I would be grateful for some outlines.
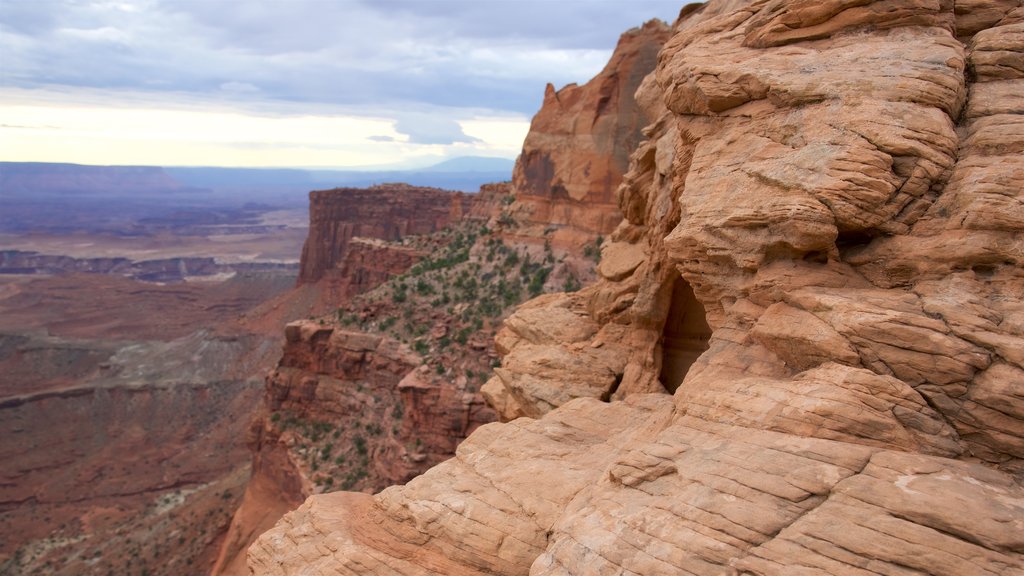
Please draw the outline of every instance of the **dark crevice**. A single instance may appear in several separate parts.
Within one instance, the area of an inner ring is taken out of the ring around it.
[[[705,310],[695,296],[691,286],[684,278],[678,277],[674,281],[668,315],[666,319],[660,344],[661,364],[660,381],[667,391],[673,394],[682,382],[690,368],[700,355],[708,349],[712,330],[707,322]]]
[[[617,391],[622,381],[624,374],[620,373],[615,375],[615,379],[613,383],[608,390],[606,390],[600,397],[601,402],[610,402],[611,398]]]
[[[875,237],[870,231],[861,230],[859,231],[843,231],[838,234],[835,244],[839,249],[861,247],[868,245]]]
[[[994,265],[984,264],[977,264],[971,267],[971,269],[978,278],[983,279],[987,279],[991,278],[995,274],[996,268]]]
[[[825,251],[812,251],[805,254],[802,259],[807,262],[811,262],[815,263],[824,264],[828,262],[828,253]]]
[[[863,230],[857,231],[840,231],[836,239],[835,244],[842,260],[846,260],[848,256],[856,253],[865,248],[874,240],[877,235],[873,231]]]

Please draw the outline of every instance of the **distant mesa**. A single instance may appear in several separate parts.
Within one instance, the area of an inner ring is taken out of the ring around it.
[[[490,157],[467,156],[449,159],[420,170],[423,172],[438,173],[436,172],[467,172],[471,173],[484,172],[506,172],[510,175],[515,163],[513,159]]]
[[[93,193],[113,194],[124,193],[181,191],[187,187],[169,175],[163,168],[150,166],[94,166],[74,164],[19,162],[0,162],[0,192],[6,195],[70,194]]]
[[[45,194],[105,194],[189,192],[228,193],[243,191],[247,193],[275,193],[290,192],[303,204],[308,190],[336,187],[366,187],[385,182],[403,182],[415,186],[427,186],[474,193],[484,184],[511,179],[514,161],[506,158],[467,156],[449,159],[423,168],[405,169],[393,168],[344,170],[292,168],[182,167],[136,166],[99,166],[64,163],[18,162],[0,162],[0,190],[3,194],[21,196]]]

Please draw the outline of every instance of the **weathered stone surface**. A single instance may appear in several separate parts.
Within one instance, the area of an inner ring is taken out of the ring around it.
[[[827,323],[808,312],[788,305],[783,302],[777,302],[766,309],[760,316],[751,331],[751,336],[782,359],[789,365],[799,370],[805,370],[834,359],[845,364],[859,365],[859,356],[849,341]]]
[[[571,295],[553,295],[539,298],[519,308],[505,323],[496,340],[498,349],[506,354],[503,366],[495,369],[495,376],[483,386],[481,392],[503,420],[511,420],[521,416],[538,417],[574,398],[583,397],[609,398],[621,379],[628,352],[620,341],[594,346],[591,340],[600,328],[586,313],[579,300]]]
[[[618,242],[604,245],[598,270],[601,276],[609,280],[618,281],[633,273],[645,259],[641,245],[623,242]]]
[[[953,576],[963,574],[996,575],[1023,571],[1021,530],[1024,510],[1020,484],[981,466],[946,460],[924,458],[902,453],[883,452],[875,455],[861,474],[838,482],[828,500],[734,564],[741,571],[754,574],[793,574],[793,560],[798,557],[803,573],[847,574],[916,573]]]
[[[361,503],[362,515],[330,518],[332,543],[295,548],[296,530],[304,531],[307,538],[318,539],[321,513],[331,513],[311,500],[262,537],[250,551],[250,567],[258,573],[287,574],[312,563],[343,573],[387,573],[388,568],[410,573],[450,574],[469,573],[522,574],[546,546],[547,534],[560,514],[566,502],[593,480],[593,469],[603,469],[634,442],[635,438],[663,426],[672,410],[666,403],[640,397],[635,402],[608,404],[606,417],[595,419],[593,409],[598,401],[583,399],[569,404],[554,417],[541,420],[520,419],[503,426],[485,425],[459,447],[455,458],[400,487],[389,488],[374,498],[374,503]],[[394,540],[404,543],[395,549],[375,550],[366,546],[366,537],[383,542]]]
[[[397,573],[598,574],[1009,574],[1024,572],[1024,440],[1021,384],[1024,371],[1023,133],[1018,120],[1024,104],[1018,55],[1022,49],[1020,2],[877,2],[758,0],[750,3],[720,2],[686,10],[660,54],[657,71],[640,85],[636,100],[652,120],[616,195],[625,218],[608,238],[617,252],[642,255],[575,295],[537,300],[512,317],[498,342],[504,364],[487,388],[502,417],[541,416],[486,426],[461,445],[457,458],[375,498],[366,523],[320,530],[315,502],[253,545],[250,563],[257,573],[296,573],[310,565],[346,573],[367,573],[393,565]],[[618,376],[610,389],[604,369]]]
[[[680,391],[676,399],[679,410],[702,419],[755,429],[774,430],[804,437],[813,437],[955,457],[963,452],[955,431],[922,397],[903,381],[866,370],[830,363],[802,372],[794,378],[785,380],[762,377],[751,377],[709,382],[707,387],[698,388],[688,387]]]

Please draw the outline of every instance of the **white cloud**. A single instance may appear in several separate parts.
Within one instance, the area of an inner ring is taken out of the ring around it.
[[[260,92],[259,88],[251,84],[244,82],[238,82],[233,81],[222,83],[219,87],[221,91],[229,93],[242,94],[251,94]]]
[[[481,116],[470,110],[448,110],[469,119],[465,120],[443,116],[440,108],[432,114],[385,113],[314,109],[309,114],[264,111],[202,101],[170,102],[147,101],[144,95],[137,95],[118,106],[110,106],[99,92],[81,102],[56,92],[0,90],[0,158],[9,161],[53,161],[95,164],[351,167],[394,163],[398,160],[429,156],[488,155],[515,157],[528,124],[527,118]],[[415,134],[411,136],[398,129],[402,126]]]
[[[425,154],[485,153],[515,156],[530,115],[540,106],[545,83],[584,82],[602,68],[620,32],[653,16],[671,17],[682,3],[677,0],[636,0],[629,2],[566,0],[411,1],[405,0],[295,0],[285,1],[171,0],[0,0],[0,101],[15,88],[32,93],[35,105],[74,109],[110,120],[110,135],[97,126],[74,132],[77,143],[87,147],[99,141],[110,155],[103,163],[142,162],[143,151],[130,149],[128,132],[148,142],[145,163],[169,163],[192,157],[184,147],[166,151],[179,160],[152,159],[160,147],[138,127],[183,141],[182,129],[220,129],[232,114],[242,114],[246,131],[268,126],[264,117],[287,118],[285,133],[297,129],[297,117],[374,119],[384,127],[368,131],[354,130],[344,145],[313,140],[284,142],[288,147],[307,146],[317,165],[325,165],[324,146],[335,146],[340,156],[350,140],[360,139],[351,156],[333,160],[328,165],[362,164],[383,155],[389,162]],[[79,151],[62,141],[44,145],[38,133],[25,149],[3,142],[5,154],[36,150],[38,160],[65,161],[98,154],[95,150]],[[255,161],[256,156],[239,157],[239,150],[264,150],[276,140],[255,134],[247,149],[197,135],[190,137],[206,146],[224,146],[224,157],[205,149],[206,163]],[[113,129],[136,108],[159,112],[156,117],[181,119],[180,126],[154,125],[135,115],[138,126]],[[192,123],[169,112],[183,109],[208,112],[218,119]],[[278,159],[266,154],[261,159],[300,161],[299,155],[282,153]],[[4,125],[31,125],[4,112]],[[506,123],[482,118],[513,118]]]
[[[128,44],[132,39],[131,34],[123,30],[113,27],[105,26],[103,27],[87,29],[75,28],[64,28],[57,30],[58,34],[89,41],[95,41]]]

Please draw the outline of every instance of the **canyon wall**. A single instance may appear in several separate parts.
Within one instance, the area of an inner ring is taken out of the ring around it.
[[[532,124],[512,182],[485,185],[475,196],[399,185],[314,192],[310,195],[310,234],[304,247],[299,284],[314,291],[313,317],[327,312],[327,318],[292,323],[280,367],[268,379],[264,408],[253,427],[251,445],[255,453],[253,475],[214,572],[220,574],[244,574],[244,550],[262,532],[309,495],[337,489],[373,491],[411,479],[454,454],[457,445],[476,428],[497,418],[479,389],[492,370],[495,347],[491,341],[501,318],[527,295],[592,281],[598,236],[613,229],[618,219],[614,195],[646,120],[632,95],[642,78],[653,70],[658,47],[668,38],[668,27],[656,20],[623,35],[608,66],[589,83],[549,93]],[[352,306],[353,298],[408,272],[412,302],[383,301],[376,297]],[[482,231],[465,231],[466,246],[441,254],[452,238],[419,244],[404,240],[468,222],[486,224]],[[416,293],[416,288],[468,294],[470,278],[484,290],[464,302],[439,303]],[[409,326],[426,327],[427,334],[412,334],[404,345],[380,326],[399,320]],[[338,324],[342,315],[369,325],[366,329]],[[327,423],[333,427],[328,435],[317,430]],[[426,257],[422,271],[412,267]]]
[[[0,250],[0,274],[35,275],[83,273],[117,275],[147,282],[177,283],[198,279],[218,279],[241,272],[276,271],[284,272],[296,270],[296,265],[292,263],[254,262],[223,263],[212,257],[180,257],[146,260],[135,260],[124,257],[77,258],[64,255],[41,254],[33,251]]]
[[[557,246],[578,252],[597,236],[610,233],[621,219],[614,194],[628,167],[629,154],[643,138],[641,130],[648,122],[634,98],[634,94],[645,76],[654,69],[658,51],[669,36],[669,29],[662,21],[651,21],[622,35],[608,63],[600,73],[583,85],[570,84],[556,91],[550,83],[546,86],[542,107],[534,117],[513,173],[515,201],[506,211],[507,217],[516,219],[517,233],[524,240],[549,238]]]
[[[227,281],[192,284],[156,285],[104,274],[3,277],[0,281],[0,434],[0,459],[0,573],[58,575],[124,573],[175,574],[209,572],[249,475],[250,459],[243,439],[248,420],[260,400],[260,373],[273,363],[277,338],[243,329],[232,323],[240,314],[294,284],[294,274],[263,273],[237,276]]]
[[[599,283],[574,294],[542,296],[509,317],[496,343],[505,358],[484,391],[506,423],[485,424],[460,445],[454,458],[378,495],[342,492],[313,496],[249,548],[249,565],[254,574],[343,573],[563,575],[639,573],[730,574],[1006,574],[1024,571],[1024,400],[1019,387],[1024,378],[1024,203],[1024,7],[1015,1],[943,2],[728,0],[685,10],[635,97],[652,120],[616,195],[624,218],[603,247]]]
[[[366,189],[346,188],[310,192],[310,225],[309,234],[303,248],[298,283],[312,283],[320,279],[330,270],[342,264],[347,254],[350,240],[354,237],[372,238],[394,242],[410,235],[421,235],[437,231],[473,211],[474,195],[400,184],[387,184]]]
[[[432,233],[458,222],[471,221],[486,222],[496,214],[504,198],[509,198],[513,191],[507,182],[483,185],[478,193],[470,194],[396,185],[390,185],[363,190],[345,189],[312,193],[310,209],[311,232],[306,245],[311,246],[309,260],[304,257],[300,265],[307,277],[300,276],[300,283],[315,283],[322,311],[330,310],[406,271],[431,251],[426,248],[403,244],[401,238]],[[328,254],[329,266],[310,262]],[[383,220],[367,222],[364,218],[383,218]],[[328,247],[325,243],[339,242]]]

